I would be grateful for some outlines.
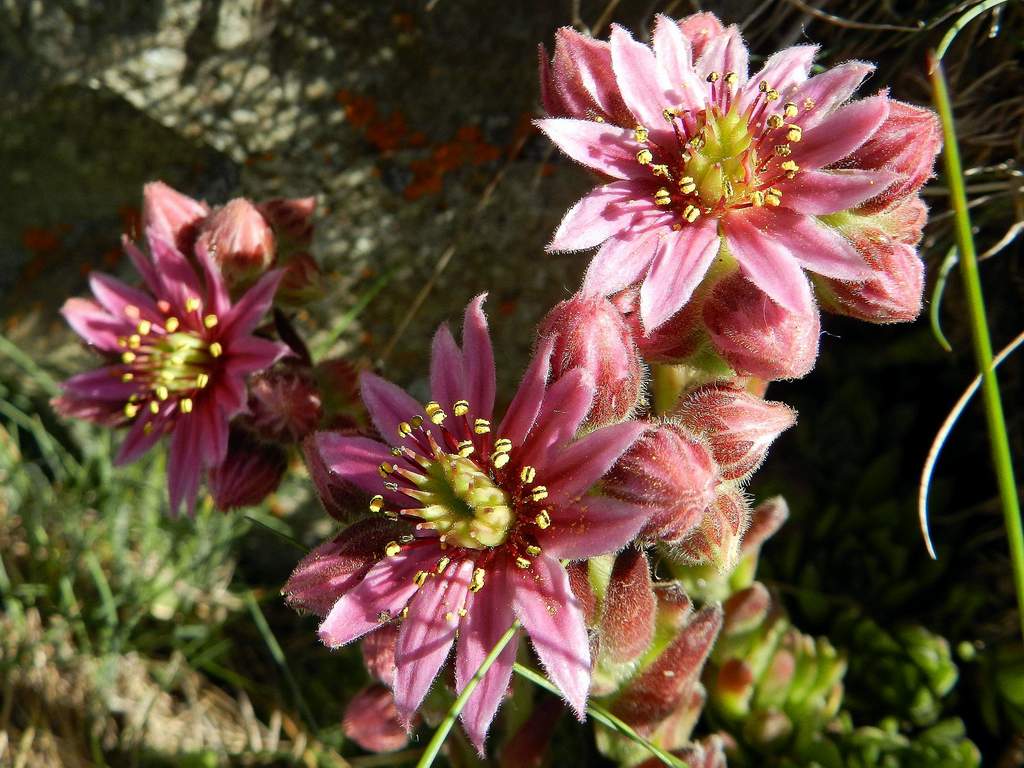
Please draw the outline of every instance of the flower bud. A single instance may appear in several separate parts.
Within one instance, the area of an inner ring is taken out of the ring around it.
[[[680,29],[691,44],[693,61],[697,61],[701,56],[707,43],[713,38],[722,34],[725,30],[719,19],[712,12],[699,12],[687,16],[677,22]]]
[[[639,291],[634,288],[623,291],[610,298],[622,314],[633,335],[634,340],[644,360],[654,363],[676,363],[684,361],[699,351],[703,338],[701,304],[697,299],[692,300],[668,320],[650,333],[645,332],[640,318],[639,307]]]
[[[611,662],[619,663],[634,660],[647,650],[654,636],[657,605],[653,589],[647,557],[641,550],[631,548],[620,553],[615,562],[606,592],[604,614],[601,621],[601,650]]]
[[[231,428],[227,453],[223,462],[209,471],[208,481],[217,509],[224,511],[258,504],[276,490],[287,468],[287,453],[281,446],[262,441],[243,428]]]
[[[848,158],[849,167],[870,170],[886,170],[896,172],[900,177],[882,193],[865,204],[861,210],[873,212],[887,208],[892,202],[915,194],[932,175],[935,159],[942,146],[942,130],[937,114],[930,110],[890,99],[888,116],[874,134]]]
[[[316,429],[319,424],[322,412],[320,395],[313,377],[309,371],[300,367],[280,365],[272,369],[260,373],[250,378],[248,407],[250,412],[246,421],[258,434],[268,440],[280,442],[299,442]]]
[[[345,735],[364,749],[374,752],[390,752],[400,749],[406,745],[409,737],[406,729],[402,725],[392,692],[385,685],[375,684],[362,690],[353,697],[346,707],[342,725]]]
[[[748,502],[740,491],[724,487],[718,494],[707,510],[699,525],[678,545],[677,552],[683,560],[692,564],[711,564],[720,572],[727,572],[735,566],[739,558],[741,539],[749,521],[750,511]]]
[[[182,194],[163,182],[156,181],[145,184],[143,191],[143,211],[142,218],[144,231],[151,231],[172,243],[184,254],[191,254],[197,233],[197,227],[209,216],[209,209],[204,203]]]
[[[299,245],[307,245],[312,241],[313,229],[312,219],[316,208],[316,197],[304,198],[276,198],[257,204],[258,211],[273,229],[276,235]]]
[[[751,375],[770,380],[804,377],[812,368],[817,357],[820,326],[819,314],[813,306],[803,313],[792,312],[777,304],[738,272],[723,279],[712,291],[704,306],[703,315],[711,341],[716,350],[739,375]]]
[[[282,303],[293,306],[301,306],[321,298],[324,292],[323,285],[323,276],[319,266],[308,252],[303,251],[291,255],[283,266],[283,275],[276,296]]]
[[[702,520],[709,505],[714,501],[719,477],[717,468],[709,450],[680,425],[656,424],[628,449],[605,477],[605,493],[616,498],[651,508],[654,512],[639,535],[644,540],[678,542],[685,538]]]
[[[575,368],[581,368],[592,374],[596,393],[586,426],[593,427],[624,421],[637,408],[642,388],[642,369],[636,346],[628,327],[614,305],[602,297],[586,297],[578,295],[555,306],[539,324],[538,336],[553,338],[552,378],[556,379]]]
[[[726,601],[723,607],[725,616],[723,628],[723,635],[736,635],[751,631],[762,624],[765,620],[771,607],[771,597],[764,585],[759,582],[754,582],[751,586],[735,593]]]
[[[541,98],[545,110],[550,117],[592,118],[596,116],[614,123],[617,118],[632,119],[619,92],[612,67],[610,47],[608,43],[583,35],[568,26],[556,31],[554,54],[549,64],[547,53],[543,45],[539,47]]]
[[[233,286],[251,282],[274,264],[276,249],[273,232],[267,221],[251,202],[243,198],[235,198],[222,207],[214,211],[201,225],[196,246],[208,249],[229,284]]]
[[[324,459],[317,443],[318,437],[327,433],[309,434],[302,442],[302,451],[308,473],[313,483],[324,510],[332,517],[344,523],[352,522],[366,512],[367,497],[365,493],[336,475],[330,468]]]
[[[499,764],[500,768],[540,768],[543,764],[552,737],[565,708],[557,698],[545,695],[536,704],[533,711],[527,719],[504,745],[501,750]]]
[[[382,683],[392,687],[395,674],[395,652],[399,631],[397,624],[389,623],[363,637],[360,645],[365,665],[369,673]]]
[[[689,768],[727,768],[726,757],[722,737],[715,734],[679,750],[674,750],[672,754],[678,757]],[[653,757],[640,764],[637,768],[661,768],[664,764],[660,758]]]
[[[695,434],[705,438],[724,479],[743,482],[748,479],[763,461],[770,446],[779,435],[796,422],[796,413],[784,403],[766,401],[733,384],[725,383],[706,386],[690,394],[680,406],[678,415],[682,423]]]

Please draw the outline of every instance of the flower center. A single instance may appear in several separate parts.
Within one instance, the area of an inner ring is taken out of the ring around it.
[[[459,455],[443,454],[429,464],[422,479],[414,481],[421,493],[419,499],[423,505],[418,515],[454,545],[475,549],[497,546],[505,542],[515,517],[508,495],[470,459]]]

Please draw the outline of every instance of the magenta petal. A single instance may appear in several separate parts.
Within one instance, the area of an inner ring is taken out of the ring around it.
[[[251,373],[269,368],[272,364],[288,353],[289,348],[283,344],[257,337],[245,336],[231,341],[229,351],[229,372],[237,375]]]
[[[899,178],[897,174],[883,170],[838,169],[829,171],[811,170],[799,172],[794,180],[777,184],[783,193],[783,206],[804,214],[823,215],[853,208],[880,194]]]
[[[788,48],[773,54],[758,73],[752,76],[739,97],[738,108],[741,113],[754,102],[760,92],[760,83],[765,82],[781,94],[786,95],[792,88],[805,82],[815,55],[818,49],[818,45],[801,45]]]
[[[806,169],[822,168],[843,158],[862,145],[883,123],[889,112],[889,99],[885,94],[854,102],[839,109],[816,126],[804,132],[802,140],[793,147],[793,157],[800,166]]]
[[[114,277],[94,271],[89,280],[92,292],[100,304],[115,318],[123,319],[133,325],[142,319],[157,321],[162,319],[151,296],[135,288],[129,286]]]
[[[151,228],[146,233],[152,257],[153,271],[161,286],[157,294],[172,304],[173,311],[182,319],[187,315],[186,305],[189,299],[199,298],[202,293],[196,273],[184,255],[170,242],[166,240]]]
[[[550,510],[553,525],[539,537],[539,542],[545,552],[553,557],[565,559],[575,559],[586,558],[617,551],[634,539],[651,514],[650,508],[605,497],[587,496],[572,504],[555,506]]]
[[[467,307],[465,312],[462,337],[463,345],[462,353],[464,374],[471,411],[479,417],[490,420],[493,414],[496,386],[496,371],[493,351],[486,317],[483,311],[483,304],[487,297],[486,293],[477,296]]]
[[[162,289],[162,285],[152,262],[125,234],[122,238],[122,246],[136,269],[142,277],[148,289],[155,295],[159,294]]]
[[[455,669],[457,690],[461,692],[497,643],[514,622],[515,617],[510,603],[507,598],[507,587],[505,583],[505,567],[498,567],[490,570],[483,590],[475,595],[459,633]],[[460,715],[466,732],[479,753],[483,755],[487,731],[509,686],[516,654],[517,643],[514,638],[503,650],[472,693]]]
[[[781,208],[763,215],[764,226],[757,226],[755,217],[749,217],[752,223],[788,250],[803,268],[827,277],[851,281],[865,280],[872,276],[872,271],[852,243],[834,229],[820,222],[815,217],[794,213]]]
[[[641,288],[641,318],[645,331],[649,334],[675,315],[689,300],[719,252],[720,243],[715,219],[706,217],[697,223],[668,234],[662,238],[659,249]]]
[[[273,302],[273,298],[284,272],[280,270],[271,270],[263,275],[241,298],[231,309],[223,333],[242,335],[251,333],[267,312]]]
[[[206,289],[207,300],[206,305],[207,311],[218,316],[225,316],[231,308],[231,299],[226,285],[221,273],[205,240],[200,239],[196,244],[195,252],[197,260],[202,267]]]
[[[62,389],[69,395],[80,400],[97,400],[119,402],[127,402],[130,397],[138,391],[138,385],[132,382],[122,382],[121,377],[122,371],[127,369],[112,366],[108,366],[75,375],[61,384]]]
[[[657,61],[681,98],[681,104],[674,105],[692,109],[701,109],[705,103],[706,85],[697,77],[692,58],[692,46],[675,21],[662,14],[657,14],[653,37],[653,47]]]
[[[550,464],[545,468],[543,480],[553,498],[566,501],[578,496],[593,486],[646,429],[644,422],[632,421],[604,427],[584,436],[553,456]]]
[[[744,275],[773,300],[785,308],[798,313],[806,313],[812,305],[810,288],[797,260],[786,247],[771,238],[755,226],[746,216],[734,214],[725,221],[725,235],[730,252],[737,260]]]
[[[637,174],[638,167],[635,156],[635,144],[632,130],[593,121],[561,118],[536,120],[537,127],[547,135],[566,155],[592,169],[615,178],[627,179]]]
[[[579,719],[583,721],[590,681],[590,666],[589,643],[581,605],[569,586],[568,574],[556,558],[542,554],[534,558],[530,569],[513,573],[512,580],[514,585],[513,606],[516,614],[522,622],[548,676],[559,688]]]
[[[431,394],[447,413],[451,415],[453,403],[468,396],[463,374],[463,365],[462,354],[457,345],[447,323],[443,323],[438,328],[433,338],[431,350],[430,374]],[[407,416],[401,419],[407,421],[411,416]]]
[[[119,352],[118,337],[135,332],[127,323],[127,318],[114,318],[103,308],[91,300],[76,298],[67,299],[60,311],[73,330],[87,342],[105,351]]]
[[[459,610],[463,608],[474,564],[470,559],[450,565],[445,575],[431,578],[410,602],[408,614],[401,625],[395,653],[396,671],[393,687],[397,707],[402,718],[408,723],[424,698],[448,655],[459,625]]]
[[[608,239],[591,260],[583,281],[582,293],[591,296],[608,296],[638,281],[648,269],[658,249],[658,232],[649,230],[640,230],[624,231]]]
[[[318,636],[325,645],[334,648],[344,645],[379,627],[384,619],[397,616],[419,588],[413,578],[416,572],[436,558],[436,545],[429,544],[425,546],[412,546],[395,556],[384,559],[371,568],[360,583],[340,597],[318,629]]]
[[[156,428],[148,418],[148,414],[142,413],[128,431],[119,449],[114,461],[115,465],[123,465],[134,461],[151,448],[163,435],[163,431]],[[146,424],[152,425],[147,431]]]
[[[649,183],[632,181],[616,181],[596,188],[578,202],[566,213],[551,242],[546,249],[550,251],[573,251],[587,249],[597,245],[619,232],[638,222],[641,212],[656,212]]]
[[[515,447],[521,445],[532,428],[541,407],[550,369],[550,361],[555,339],[545,338],[540,341],[514,397],[507,410],[498,430],[498,434],[510,440]]]
[[[196,429],[201,432],[200,446],[203,465],[209,467],[215,466],[223,462],[226,456],[228,447],[228,417],[224,415],[218,402],[212,397],[207,396],[197,399],[192,414],[182,417],[196,420]]]
[[[200,433],[192,419],[183,418],[177,420],[173,434],[167,464],[167,475],[170,509],[172,516],[177,514],[182,502],[186,501],[186,510],[191,517],[194,513],[197,493],[202,468],[200,460]]]
[[[573,438],[590,410],[595,390],[592,374],[581,368],[574,368],[558,379],[546,392],[533,429],[526,438],[521,455],[523,463],[545,467],[551,447],[560,446]]]
[[[370,495],[382,494],[391,503],[400,507],[408,506],[408,499],[402,493],[386,490],[378,471],[381,463],[395,461],[386,445],[376,440],[364,437],[345,435],[335,432],[320,432],[315,435],[315,445],[321,457],[332,473]]]
[[[700,58],[696,63],[696,68],[698,76],[703,82],[711,72],[716,72],[721,76],[730,72],[735,72],[738,76],[740,84],[746,83],[748,75],[748,66],[749,54],[736,25],[732,25],[708,42]]]
[[[647,46],[634,40],[628,31],[618,25],[613,25],[610,38],[612,61],[616,81],[621,91],[623,99],[638,122],[653,132],[665,133],[663,111],[668,106],[675,106],[670,102],[674,89],[665,72],[658,63],[652,50]]]
[[[423,416],[423,406],[396,385],[371,373],[365,372],[360,375],[360,386],[363,401],[376,427],[384,439],[392,444],[398,444],[400,437],[397,426],[417,415]]]
[[[794,121],[806,129],[816,126],[842,104],[848,100],[862,83],[875,69],[874,65],[857,61],[851,61],[828,70],[811,78],[798,88],[790,98],[799,105],[802,111]],[[811,108],[807,109],[806,104],[812,104]]]

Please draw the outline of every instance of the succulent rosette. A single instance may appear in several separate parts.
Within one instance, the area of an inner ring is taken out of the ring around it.
[[[650,47],[634,40],[624,28],[613,27],[609,42],[590,40],[567,28],[559,31],[551,64],[542,55],[543,100],[550,117],[537,124],[565,154],[599,174],[605,181],[567,212],[548,249],[572,252],[600,246],[585,274],[583,293],[608,295],[639,283],[639,314],[646,333],[657,330],[693,299],[701,299],[724,277],[738,273],[789,318],[818,317],[807,272],[842,286],[855,286],[876,278],[886,265],[830,217],[872,203],[874,209],[914,193],[930,174],[937,145],[930,132],[921,149],[908,151],[898,140],[914,122],[935,118],[926,109],[910,115],[884,93],[851,102],[850,98],[874,67],[854,60],[809,77],[817,46],[797,45],[770,56],[758,73],[748,73],[748,53],[736,26],[724,27],[712,14],[698,14],[678,22],[659,15]],[[728,337],[729,329],[717,328],[719,337]],[[890,133],[870,144],[883,128]],[[901,119],[886,121],[894,109]]]
[[[129,428],[115,460],[120,464],[136,460],[166,435],[171,440],[167,472],[171,512],[176,512],[184,500],[190,514],[194,509],[199,482],[204,472],[221,464],[228,453],[229,421],[246,407],[246,377],[270,366],[287,351],[283,345],[254,335],[254,330],[269,308],[281,274],[270,271],[233,303],[220,272],[205,248],[195,250],[203,274],[163,235],[151,228],[147,230],[148,255],[126,240],[125,248],[144,282],[143,288],[134,288],[111,276],[94,272],[90,280],[94,300],[74,298],[67,301],[61,311],[74,330],[106,359],[103,367],[68,378],[55,405],[62,414]]]
[[[617,551],[635,536],[650,513],[638,505],[587,493],[645,429],[633,421],[603,427],[576,438],[595,401],[595,386],[591,372],[576,367],[551,381],[553,339],[542,340],[504,417],[495,418],[495,364],[480,295],[466,310],[461,349],[445,325],[434,336],[430,377],[432,400],[424,405],[394,385],[372,374],[362,374],[362,398],[382,439],[336,433],[319,433],[315,444],[332,476],[371,494],[370,510],[382,516],[356,523],[302,561],[284,589],[291,604],[324,616],[318,635],[330,647],[339,647],[393,622],[399,623],[393,686],[398,711],[407,724],[455,645],[455,687],[461,691],[505,632],[519,619],[546,671],[578,716],[583,714],[592,669],[583,614],[562,562]],[[502,651],[460,714],[473,743],[482,751],[486,733],[508,686],[516,650],[513,642]]]

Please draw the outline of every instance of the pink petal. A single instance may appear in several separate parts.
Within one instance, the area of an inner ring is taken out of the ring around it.
[[[578,202],[566,213],[551,242],[547,247],[547,251],[573,251],[587,249],[597,245],[625,229],[642,223],[642,214],[657,212],[649,182],[617,181],[596,188]]]
[[[237,303],[232,307],[225,325],[224,334],[244,335],[252,332],[266,314],[272,304],[274,295],[284,273],[283,270],[271,270],[263,275],[256,284],[249,288]]]
[[[360,375],[360,384],[362,399],[376,427],[384,439],[390,443],[397,445],[400,439],[398,426],[401,422],[408,421],[415,415],[423,416],[423,406],[403,390],[392,383],[371,373],[365,372]]]
[[[100,304],[115,318],[122,319],[134,325],[140,320],[160,321],[162,319],[151,296],[135,288],[129,286],[114,277],[94,271],[89,280],[92,292]]]
[[[419,588],[413,578],[417,571],[430,567],[437,555],[436,545],[431,543],[421,546],[410,546],[396,556],[388,557],[374,565],[354,588],[342,595],[319,627],[318,636],[325,645],[334,648],[344,645],[379,627],[383,620],[397,616]]]
[[[149,291],[155,295],[161,293],[162,285],[152,262],[125,234],[122,238],[122,246],[136,269],[142,277]]]
[[[465,560],[455,564],[451,564],[444,575],[430,579],[410,602],[408,615],[402,622],[395,653],[396,673],[393,688],[398,709],[403,719],[408,723],[423,700],[448,655],[459,625],[459,610],[463,608],[474,564],[473,560]]]
[[[540,545],[550,556],[563,559],[573,559],[586,558],[617,551],[634,539],[652,513],[650,508],[605,497],[587,496],[572,504],[553,506],[549,511],[553,525],[538,537]]]
[[[493,351],[486,317],[482,308],[487,296],[486,292],[477,296],[466,308],[462,334],[463,348],[462,352],[464,376],[467,388],[467,397],[472,412],[478,416],[490,420],[493,414],[496,386],[496,371]]]
[[[533,464],[539,468],[546,465],[550,448],[562,445],[573,438],[590,410],[594,395],[594,383],[590,372],[576,367],[558,379],[546,392],[534,427],[524,441],[521,459],[524,464]]]
[[[550,359],[554,344],[554,338],[545,338],[540,341],[514,397],[507,410],[498,430],[498,434],[509,439],[516,446],[521,446],[533,426],[541,407],[550,369]]]
[[[697,74],[700,80],[704,81],[711,72],[716,72],[721,76],[733,71],[738,75],[740,84],[746,83],[748,75],[748,64],[749,54],[738,29],[735,25],[731,25],[721,34],[709,41],[696,65]]]
[[[758,73],[752,76],[742,91],[738,104],[739,111],[743,112],[758,96],[761,82],[766,82],[769,88],[773,88],[785,97],[792,88],[805,82],[815,55],[818,50],[818,45],[800,45],[787,48],[772,55]]]
[[[201,239],[196,244],[195,251],[196,257],[203,270],[207,300],[206,305],[207,311],[219,316],[226,316],[232,305],[226,284],[205,240]]]
[[[228,445],[228,418],[222,412],[215,398],[207,396],[196,399],[193,412],[180,418],[193,419],[196,423],[195,429],[199,432],[199,441],[203,465],[208,467],[220,464],[226,457]]]
[[[868,171],[853,169],[840,169],[827,171],[810,170],[799,172],[793,181],[778,182],[777,186],[783,193],[783,206],[803,214],[823,215],[853,208],[880,194],[900,177],[896,174],[883,170]]]
[[[665,72],[658,63],[652,50],[647,46],[634,40],[627,30],[618,25],[613,25],[610,38],[612,61],[615,77],[625,103],[639,123],[647,128],[653,134],[666,133],[663,111],[667,106],[675,106],[672,98],[674,89]],[[632,157],[634,168],[637,162]]]
[[[661,241],[658,252],[641,287],[641,317],[645,331],[649,334],[675,315],[689,300],[719,252],[720,243],[715,219],[706,216],[702,221],[665,235]]]
[[[611,467],[645,430],[645,423],[633,421],[608,426],[597,430],[576,441],[555,455],[552,461],[544,470],[543,481],[553,498],[568,501],[590,489]]]
[[[590,681],[590,666],[589,643],[581,606],[570,587],[567,573],[557,560],[544,553],[533,559],[532,566],[526,570],[519,570],[511,576],[514,585],[513,608],[529,635],[533,646],[548,676],[559,688],[579,719],[583,721]]]
[[[828,277],[853,281],[867,280],[873,272],[852,243],[835,230],[812,217],[794,213],[781,208],[770,212],[764,211],[760,220],[752,215],[748,219],[753,225],[787,249],[794,258],[806,269]]]
[[[455,669],[457,690],[461,692],[500,639],[513,623],[515,618],[507,593],[504,567],[489,569],[483,589],[474,596],[459,632]],[[516,655],[517,643],[514,638],[503,650],[472,693],[460,715],[466,732],[479,753],[483,755],[487,731],[508,688]]]
[[[186,305],[189,299],[201,297],[202,293],[196,273],[183,254],[170,242],[151,228],[146,230],[153,266],[153,271],[162,286],[156,294],[172,304],[173,310],[182,321],[187,314]]]
[[[430,377],[432,398],[440,404],[447,414],[451,415],[454,402],[467,397],[467,388],[464,380],[462,354],[457,345],[447,323],[443,323],[438,328],[433,338],[431,350]],[[411,414],[400,420],[408,421]]]
[[[190,516],[194,515],[197,491],[202,468],[199,457],[200,451],[200,435],[194,420],[187,418],[179,418],[176,422],[172,438],[167,465],[167,474],[170,510],[172,516],[177,515],[181,502],[185,500],[187,512]]]
[[[611,116],[622,114],[626,111],[618,88],[615,82],[612,66],[610,47],[607,42],[595,40],[580,34],[568,28],[562,28],[556,35],[564,35],[569,48],[569,54],[576,67],[580,83],[602,112]]]
[[[809,79],[792,94],[791,99],[802,110],[794,121],[806,129],[814,127],[827,117],[838,107],[849,99],[862,83],[875,69],[874,65],[865,62],[851,61],[828,70]],[[812,105],[809,110],[805,102]]]
[[[843,158],[862,145],[883,123],[889,112],[889,99],[885,94],[854,102],[838,110],[811,129],[804,132],[801,141],[793,146],[793,157],[802,168],[809,169],[822,168]]]
[[[93,301],[79,298],[69,298],[63,305],[61,313],[75,332],[89,343],[105,351],[119,352],[118,337],[136,332],[128,323],[127,318],[115,318]]]
[[[153,425],[147,432],[146,425],[153,424],[146,413],[141,413],[132,425],[120,446],[114,461],[115,465],[122,465],[133,462],[151,448],[164,434],[162,430],[158,429]]]
[[[658,249],[658,231],[642,230],[624,231],[608,239],[591,260],[583,281],[582,294],[604,296],[610,295],[638,281],[648,269]]]
[[[63,382],[61,386],[66,393],[78,399],[87,399],[120,402],[126,402],[130,396],[136,393],[138,388],[134,382],[123,382],[121,378],[122,372],[127,369],[117,366],[107,366],[78,374]]]
[[[375,684],[361,690],[352,697],[345,708],[342,727],[346,737],[368,751],[381,753],[399,750],[408,743],[409,735],[400,722],[393,694],[385,685]]]
[[[691,44],[673,19],[658,13],[653,36],[653,47],[657,61],[680,97],[681,104],[674,105],[694,110],[702,108],[705,102],[706,86],[697,76],[693,65]]]
[[[626,179],[639,175],[642,168],[635,159],[636,147],[632,130],[594,121],[563,118],[536,120],[536,126],[542,131],[569,157],[596,171],[615,178]]]
[[[798,313],[806,313],[812,305],[810,287],[797,261],[786,247],[772,239],[754,225],[746,216],[733,214],[725,222],[725,237],[731,253],[737,260],[744,275],[773,300],[785,308]]]
[[[227,367],[231,373],[237,375],[250,373],[266,369],[289,352],[289,348],[283,344],[257,337],[249,336],[244,336],[231,341],[228,350],[228,362]]]
[[[315,445],[323,460],[330,470],[342,480],[371,495],[382,494],[390,503],[399,507],[408,506],[408,498],[399,492],[386,490],[378,471],[380,464],[384,462],[393,462],[394,459],[386,445],[376,440],[358,436],[345,435],[335,432],[320,432],[315,435]]]

